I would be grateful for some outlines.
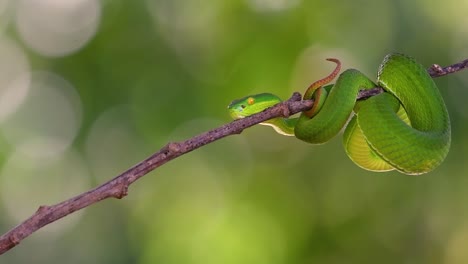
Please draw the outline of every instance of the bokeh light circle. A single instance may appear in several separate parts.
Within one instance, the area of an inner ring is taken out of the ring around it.
[[[300,0],[248,0],[247,2],[252,9],[259,12],[274,11],[280,11],[287,10],[294,7],[298,6],[300,4]]]
[[[7,159],[0,172],[0,195],[7,214],[11,219],[13,223],[17,223],[25,219],[34,213],[40,205],[52,205],[82,192],[89,188],[88,183],[88,172],[85,164],[80,156],[75,152],[69,151],[60,156],[48,159],[37,159],[24,154],[20,151],[16,151]],[[63,229],[69,227],[79,219],[80,214],[75,214],[48,227],[47,236],[63,233]]]
[[[145,154],[145,145],[138,136],[137,131],[133,123],[127,106],[122,105],[109,109],[104,112],[95,120],[90,129],[85,143],[86,157],[90,165],[90,169],[96,177],[102,181],[106,180],[128,168],[144,158]]]
[[[29,155],[38,157],[47,158],[54,155],[59,155],[69,147],[79,131],[82,115],[82,108],[80,98],[72,86],[61,77],[49,72],[33,72],[31,75],[29,92],[19,107],[3,123],[1,128],[5,139],[9,144]]]
[[[0,35],[2,32],[9,24],[11,20],[13,12],[12,13],[13,5],[13,1],[9,0],[0,0]]]
[[[13,113],[26,97],[29,87],[30,78],[29,73],[30,66],[25,54],[14,42],[4,37],[0,39],[0,118],[0,123],[6,119],[9,115]]]
[[[95,0],[43,0],[39,1],[35,0],[22,0],[18,2],[16,20],[17,28],[20,36],[27,45],[36,52],[42,55],[54,57],[67,55],[76,51],[84,46],[95,34],[99,25],[101,14],[101,6],[99,1]]]

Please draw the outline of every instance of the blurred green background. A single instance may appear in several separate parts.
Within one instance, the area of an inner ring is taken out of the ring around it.
[[[396,51],[411,55],[427,66],[436,63],[446,65],[468,58],[467,1],[405,0],[362,1],[329,0],[325,1],[287,0],[102,0],[0,0],[0,232],[5,232],[29,216],[42,204],[54,204],[104,182],[156,151],[170,141],[182,140],[230,121],[226,108],[231,100],[249,94],[268,91],[286,98],[294,91],[302,91],[312,82],[328,73],[335,65],[323,60],[329,56],[341,59],[345,68],[354,67],[373,77],[385,53]],[[326,263],[468,263],[468,124],[468,75],[466,71],[436,79],[448,106],[452,122],[452,148],[445,162],[434,172],[416,178],[394,172],[377,174],[360,169],[347,158],[339,137],[324,145],[312,146],[290,137],[282,137],[267,127],[257,126],[174,160],[132,185],[125,200],[105,200],[42,229],[0,258],[0,263],[147,263],[182,264],[241,263],[245,264]]]

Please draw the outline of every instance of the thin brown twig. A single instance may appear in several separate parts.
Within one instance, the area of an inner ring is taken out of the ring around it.
[[[215,141],[230,135],[239,134],[245,129],[262,122],[277,117],[286,117],[310,109],[313,103],[313,100],[305,100],[301,101],[301,95],[298,93],[294,93],[291,98],[268,109],[260,113],[242,119],[236,120],[224,125],[181,142],[170,143],[157,152],[152,155],[121,174],[93,189],[54,205],[49,206],[45,205],[40,206],[36,212],[30,217],[1,236],[0,237],[0,253],[1,255],[17,245],[24,239],[39,229],[74,212],[111,197],[120,199],[127,195],[129,186],[138,179],[167,162],[189,152]],[[468,59],[458,63],[443,68],[435,64],[427,70],[432,77],[438,77],[459,71],[468,67]],[[384,91],[377,87],[370,90],[362,91],[358,94],[357,99],[364,99],[378,94]]]
[[[427,70],[430,75],[434,78],[443,76],[460,71],[466,68],[468,68],[468,59],[466,59],[462,61],[445,67],[441,67],[440,65],[436,64],[434,64]]]

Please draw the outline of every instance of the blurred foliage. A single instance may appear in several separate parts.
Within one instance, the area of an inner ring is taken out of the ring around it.
[[[5,1],[11,8],[1,14],[2,31],[0,41],[7,41],[26,57],[34,87],[48,86],[51,78],[37,77],[36,72],[51,73],[65,81],[52,82],[70,103],[60,108],[61,97],[48,96],[35,108],[16,121],[17,113],[1,124],[0,227],[3,233],[34,212],[38,205],[55,203],[104,182],[160,148],[169,141],[182,140],[230,121],[225,108],[231,100],[248,94],[267,91],[286,98],[294,91],[302,92],[308,84],[326,74],[334,66],[323,59],[333,56],[342,59],[345,68],[355,67],[373,77],[384,54],[397,51],[411,55],[427,66],[433,63],[447,65],[468,57],[466,3],[453,0],[379,1],[229,0],[220,1],[156,0],[125,1],[121,0],[70,0],[67,13],[88,5],[96,9],[63,17],[72,25],[89,15],[97,26],[82,44],[61,53],[52,44],[36,45],[41,24],[53,18],[45,16],[23,27],[21,11],[31,0]],[[468,191],[467,164],[468,148],[467,72],[461,72],[436,80],[448,106],[452,122],[452,148],[445,162],[434,172],[416,178],[395,172],[378,174],[361,170],[346,157],[339,137],[324,145],[313,146],[277,134],[267,127],[254,127],[237,136],[227,138],[172,161],[133,185],[126,199],[105,201],[42,229],[2,257],[1,263],[204,263],[270,263],[468,263]],[[26,146],[22,137],[38,135],[38,128],[49,140],[63,136],[71,142],[60,147],[50,140]],[[2,71],[8,70],[22,56],[10,58],[11,52],[0,53]],[[42,1],[38,13],[56,8],[57,1]],[[69,29],[64,39],[69,43],[85,31]]]

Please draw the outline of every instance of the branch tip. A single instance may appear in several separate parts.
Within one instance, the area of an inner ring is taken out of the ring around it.
[[[444,71],[440,65],[438,64],[433,64],[430,69],[439,74],[443,73]]]

